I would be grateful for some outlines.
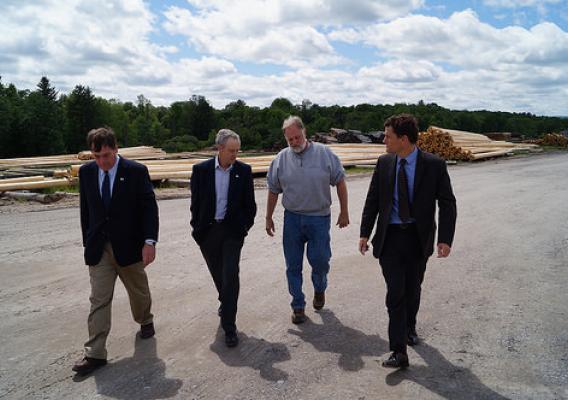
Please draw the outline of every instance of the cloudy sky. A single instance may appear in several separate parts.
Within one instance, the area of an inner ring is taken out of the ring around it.
[[[0,5],[0,73],[3,83],[13,83],[19,88],[33,88],[44,74],[64,94],[78,84],[89,85],[97,96],[135,102],[137,95],[143,94],[156,105],[167,105],[195,94],[204,95],[217,109],[240,98],[250,105],[267,106],[275,97],[286,97],[296,104],[305,99],[323,105],[373,103],[415,102],[422,100],[454,109],[484,109],[568,116],[568,0],[482,0],[460,1],[416,0],[165,0],[1,0]]]

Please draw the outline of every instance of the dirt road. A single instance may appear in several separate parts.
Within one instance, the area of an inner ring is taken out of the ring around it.
[[[458,226],[452,255],[446,260],[431,259],[428,265],[418,328],[424,343],[409,352],[411,367],[406,371],[386,370],[379,364],[388,351],[384,283],[377,262],[369,255],[362,257],[357,251],[360,214],[371,175],[349,177],[351,226],[332,230],[333,259],[326,308],[320,314],[308,309],[309,321],[300,327],[291,324],[281,245],[282,210],[279,205],[276,216],[277,238],[269,238],[264,231],[265,190],[256,190],[259,214],[243,250],[241,266],[241,292],[237,325],[241,333],[241,345],[227,350],[218,331],[217,302],[214,287],[198,248],[189,236],[188,199],[160,201],[161,231],[157,260],[148,270],[154,303],[157,336],[144,342],[134,338],[138,327],[132,320],[124,288],[117,283],[113,312],[113,325],[108,345],[110,364],[86,379],[74,379],[70,367],[79,358],[86,335],[89,290],[88,273],[83,261],[77,208],[0,214],[0,399],[482,399],[567,399],[568,389],[568,154],[559,153],[449,167],[458,201]],[[306,273],[305,291],[309,300],[313,293]]]

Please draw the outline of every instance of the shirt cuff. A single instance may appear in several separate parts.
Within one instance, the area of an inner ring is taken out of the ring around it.
[[[147,239],[146,238],[145,243],[149,245],[154,246],[156,245],[157,241],[156,241],[152,239]]]

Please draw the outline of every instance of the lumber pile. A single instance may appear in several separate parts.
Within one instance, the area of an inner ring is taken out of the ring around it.
[[[166,153],[160,148],[156,148],[149,146],[139,146],[137,147],[119,148],[119,154],[127,158],[135,160],[150,159],[162,158],[166,157]],[[78,152],[77,158],[80,160],[90,160],[94,159],[90,150],[85,151]]]
[[[423,150],[437,155],[447,160],[472,160],[473,156],[471,152],[455,145],[452,136],[447,132],[435,127],[429,127],[426,132],[421,132],[417,143],[418,147]]]
[[[539,139],[530,142],[539,145],[559,147],[568,147],[568,137],[561,134],[555,133],[550,133],[544,135]]]
[[[437,154],[447,160],[478,160],[508,155],[515,152],[528,151],[540,151],[539,146],[534,144],[518,144],[501,141],[492,140],[485,135],[463,131],[446,129],[432,126],[426,131],[428,142],[426,147],[421,147],[419,138],[419,147],[427,151]],[[451,142],[447,140],[447,134],[451,138]],[[444,145],[440,145],[443,136]],[[420,136],[424,136],[424,131]]]

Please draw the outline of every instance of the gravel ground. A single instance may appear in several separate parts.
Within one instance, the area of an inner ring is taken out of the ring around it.
[[[226,349],[219,331],[215,289],[199,251],[189,235],[189,199],[160,200],[161,233],[157,261],[148,268],[157,333],[155,339],[136,341],[137,324],[132,321],[124,288],[118,282],[115,294],[108,366],[85,378],[77,379],[69,368],[80,356],[85,338],[89,291],[88,272],[83,264],[77,202],[55,206],[7,204],[0,206],[0,399],[500,399],[568,399],[568,223],[568,153],[554,153],[449,167],[458,203],[458,226],[451,257],[443,260],[429,260],[418,327],[423,343],[409,351],[411,367],[405,371],[386,370],[379,364],[388,353],[385,287],[377,262],[370,255],[360,256],[357,251],[360,215],[371,175],[349,176],[351,226],[332,230],[333,259],[326,308],[318,313],[308,309],[309,322],[299,326],[291,324],[281,245],[282,211],[280,205],[275,216],[277,236],[270,239],[264,232],[265,189],[255,191],[260,213],[243,250],[241,264],[241,292],[237,322],[242,341],[236,349]],[[304,285],[308,300],[313,295],[307,266]],[[336,200],[332,212],[338,212]]]

